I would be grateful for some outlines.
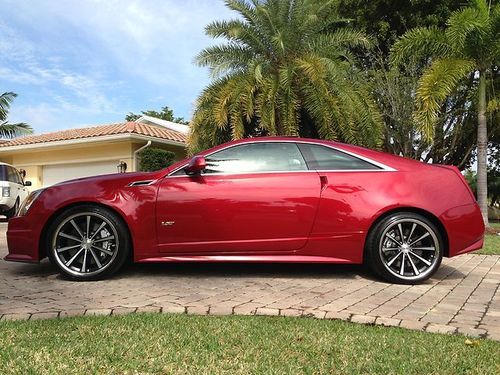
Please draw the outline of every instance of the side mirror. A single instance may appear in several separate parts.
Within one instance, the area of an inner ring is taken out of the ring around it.
[[[206,167],[206,160],[204,156],[196,156],[191,159],[191,160],[188,165],[184,168],[184,171],[189,175],[196,175],[201,173]]]
[[[30,181],[25,181],[24,184],[24,186],[32,186],[32,182]]]

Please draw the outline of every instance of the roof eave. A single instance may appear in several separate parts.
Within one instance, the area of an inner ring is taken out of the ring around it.
[[[183,134],[188,134],[191,128],[187,125],[177,123],[173,122],[146,115],[142,115],[140,118],[135,121],[135,122],[140,123],[152,123],[166,128],[172,130],[179,132]]]
[[[0,147],[0,153],[4,153],[12,151],[25,151],[28,149],[39,149],[64,146],[82,144],[92,142],[98,143],[112,141],[116,141],[139,140],[148,141],[150,140],[159,143],[182,147],[186,147],[185,142],[170,140],[164,138],[151,136],[132,133],[128,134],[120,134],[79,138],[67,140],[54,141],[10,146]]]

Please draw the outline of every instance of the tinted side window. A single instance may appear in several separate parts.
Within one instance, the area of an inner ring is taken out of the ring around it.
[[[232,147],[215,153],[207,157],[207,168],[204,173],[244,173],[270,171],[288,171],[307,170],[307,166],[296,144],[290,142],[284,143],[270,142],[268,143],[260,143],[246,144]]]
[[[207,167],[203,174],[218,173],[245,173],[269,171],[290,171],[307,170],[307,166],[303,157],[296,144],[291,142],[283,143],[275,142],[263,143],[244,144],[232,147],[217,152],[206,157]],[[172,175],[183,175],[186,173],[181,169]]]
[[[358,158],[322,145],[304,144],[300,144],[300,148],[307,160],[310,169],[323,170],[376,170],[381,168],[363,160]]]
[[[5,165],[0,165],[0,181],[8,181],[8,167]]]

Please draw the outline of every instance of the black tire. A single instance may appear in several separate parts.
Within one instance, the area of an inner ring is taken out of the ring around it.
[[[127,259],[131,249],[131,243],[128,229],[122,219],[117,214],[110,210],[99,206],[91,205],[80,205],[68,209],[59,214],[51,223],[46,233],[45,240],[46,252],[51,262],[58,268],[61,275],[69,279],[79,281],[101,280],[109,277],[118,271],[123,265]]]
[[[19,208],[19,198],[17,198],[15,203],[13,207],[5,212],[5,215],[7,219],[9,219],[15,216]]]
[[[431,277],[439,267],[443,258],[444,244],[442,235],[438,229],[430,220],[423,216],[412,212],[399,212],[388,216],[379,221],[371,230],[367,238],[365,250],[366,262],[376,275],[392,283],[405,284],[417,284]]]

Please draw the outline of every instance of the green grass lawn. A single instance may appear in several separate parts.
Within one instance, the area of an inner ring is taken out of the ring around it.
[[[485,238],[484,248],[478,251],[474,253],[476,254],[496,255],[500,255],[500,236],[498,235],[486,235]]]
[[[134,314],[114,317],[84,317],[53,320],[0,323],[0,374],[81,373],[139,373],[270,374],[358,374],[363,373],[394,374],[499,374],[500,343],[489,340],[468,341],[464,336],[450,336],[375,326],[367,326],[344,322],[301,318],[228,316],[224,317],[155,314]]]
[[[475,254],[498,255],[500,255],[500,236],[498,235],[488,235],[488,233],[485,237],[485,241],[483,249],[479,251],[475,252]],[[490,224],[493,228],[500,229],[500,223],[490,223]]]

